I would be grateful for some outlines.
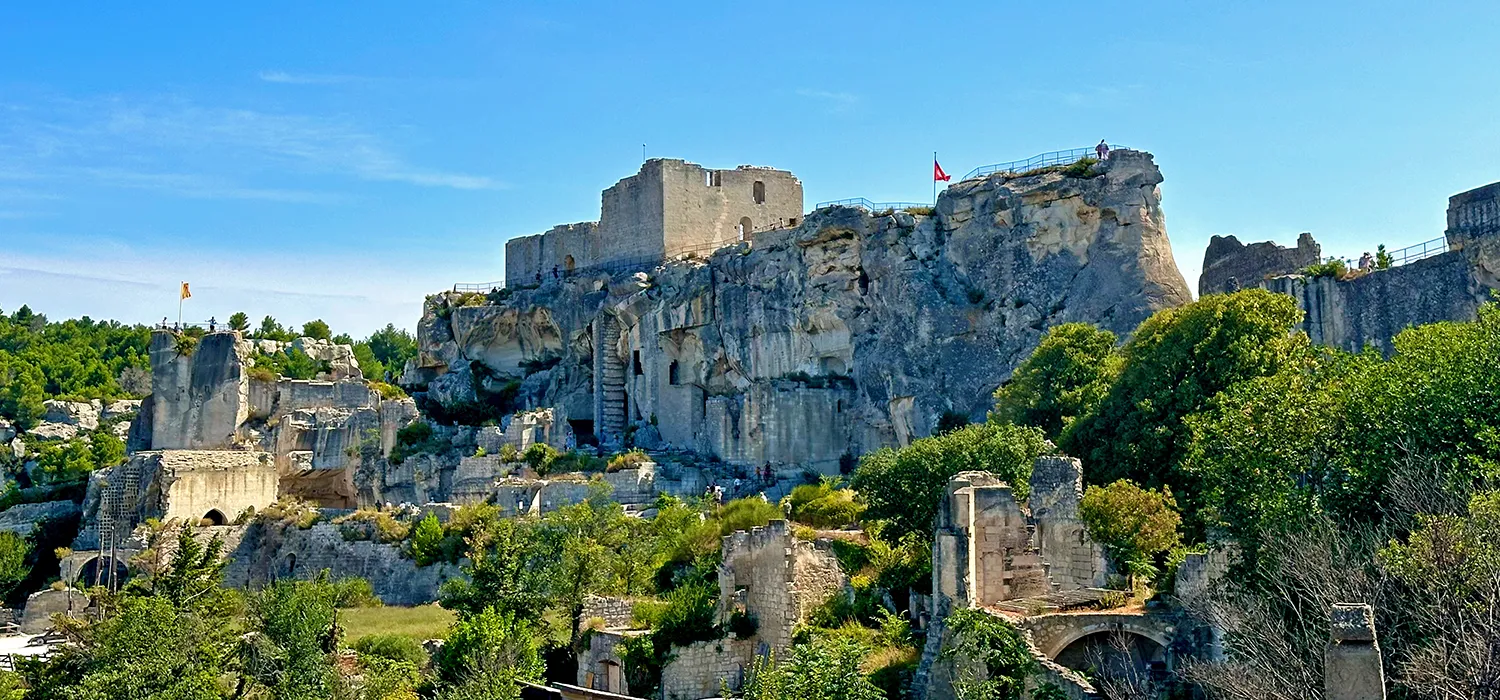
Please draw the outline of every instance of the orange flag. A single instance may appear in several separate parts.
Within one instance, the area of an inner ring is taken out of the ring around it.
[[[184,300],[191,297],[191,294],[189,288],[189,284],[186,282],[182,282],[181,286],[180,295],[180,300]]]

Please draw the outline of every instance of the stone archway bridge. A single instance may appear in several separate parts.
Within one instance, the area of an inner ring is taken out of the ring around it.
[[[1014,623],[1020,628],[1029,632],[1036,647],[1050,659],[1055,659],[1072,644],[1091,635],[1102,633],[1122,633],[1145,638],[1161,646],[1164,651],[1171,652],[1178,628],[1173,619],[1139,610],[1131,611],[1117,610],[1115,611],[1059,612],[1027,617]]]

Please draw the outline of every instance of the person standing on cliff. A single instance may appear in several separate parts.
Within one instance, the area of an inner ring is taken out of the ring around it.
[[[1359,260],[1358,267],[1360,271],[1368,272],[1374,269],[1374,257],[1367,251],[1365,251]]]
[[[1100,139],[1102,140],[1096,145],[1095,149],[1097,157],[1097,160],[1102,161],[1107,160],[1109,155],[1110,149],[1104,139]]]

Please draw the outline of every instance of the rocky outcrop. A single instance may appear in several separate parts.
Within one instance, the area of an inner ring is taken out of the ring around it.
[[[1082,177],[1055,168],[1023,176],[999,175],[957,183],[944,192],[931,215],[835,207],[815,212],[797,227],[756,233],[751,241],[718,250],[705,259],[679,261],[627,276],[582,274],[488,295],[441,294],[428,299],[418,331],[421,354],[403,380],[429,390],[423,398],[438,404],[490,401],[505,391],[517,408],[550,408],[582,437],[594,432],[603,442],[619,444],[650,426],[650,440],[663,447],[688,448],[739,464],[775,463],[835,471],[844,457],[929,435],[945,412],[982,420],[993,392],[1051,325],[1088,321],[1125,335],[1155,310],[1185,303],[1192,298],[1171,256],[1159,200],[1160,174],[1149,154],[1123,150]]]
[[[1229,291],[1254,285],[1295,298],[1304,315],[1301,327],[1314,342],[1355,352],[1372,345],[1387,354],[1394,352],[1393,338],[1407,327],[1437,322],[1474,320],[1480,305],[1492,300],[1493,291],[1500,288],[1500,182],[1451,196],[1447,213],[1446,252],[1385,269],[1353,271],[1341,277],[1286,274],[1302,268],[1296,264],[1319,251],[1309,234],[1300,235],[1297,249],[1287,249],[1268,242],[1241,246],[1232,238],[1215,237],[1206,256],[1199,292]]]
[[[1199,295],[1230,292],[1257,284],[1272,277],[1294,273],[1321,261],[1321,248],[1308,232],[1300,234],[1295,247],[1287,248],[1268,241],[1242,245],[1235,236],[1213,236],[1206,251],[1198,286]]]

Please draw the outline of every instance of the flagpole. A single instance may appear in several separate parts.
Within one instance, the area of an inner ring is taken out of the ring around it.
[[[932,198],[933,206],[935,206],[936,200],[936,184],[937,180],[935,172],[933,177],[932,194]],[[936,168],[937,161],[936,156],[938,152],[934,151],[933,156],[934,168]]]

